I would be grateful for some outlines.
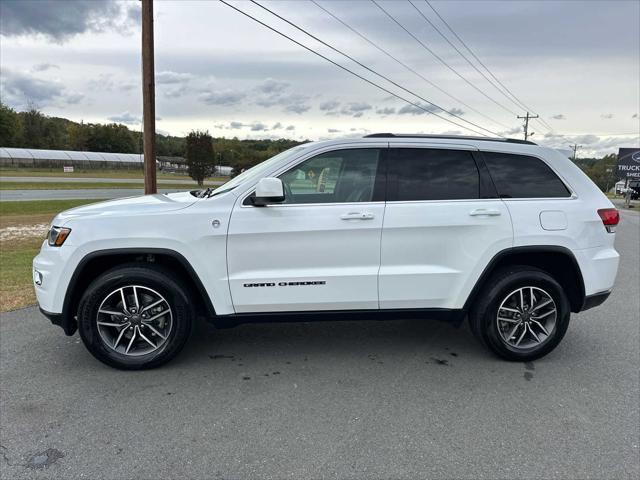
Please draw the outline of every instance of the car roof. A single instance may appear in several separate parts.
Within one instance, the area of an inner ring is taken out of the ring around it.
[[[423,134],[404,134],[382,133],[367,134],[362,138],[391,138],[414,139],[425,139],[429,140],[438,139],[463,140],[484,141],[501,142],[519,144],[536,145],[535,143],[527,140],[499,137],[461,136],[463,135],[445,135]]]

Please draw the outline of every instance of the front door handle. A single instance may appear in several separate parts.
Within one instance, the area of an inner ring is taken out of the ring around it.
[[[339,216],[343,220],[369,220],[374,218],[374,215],[372,213],[364,212],[350,212]]]
[[[470,217],[471,216],[500,216],[501,214],[502,213],[498,210],[492,209],[476,209],[469,212]]]

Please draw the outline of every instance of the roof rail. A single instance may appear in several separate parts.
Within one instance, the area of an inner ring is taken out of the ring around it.
[[[535,143],[527,140],[514,139],[510,138],[488,137],[465,136],[459,135],[445,135],[423,134],[404,134],[382,133],[376,133],[367,135],[362,138],[416,138],[439,139],[465,140],[488,141],[492,141],[510,143],[519,144],[536,145]]]

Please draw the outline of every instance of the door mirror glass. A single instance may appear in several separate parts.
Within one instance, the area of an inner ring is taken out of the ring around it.
[[[267,177],[261,179],[258,183],[256,188],[255,195],[253,198],[253,204],[257,206],[265,206],[271,203],[279,203],[285,200],[284,190],[282,181],[279,178]]]

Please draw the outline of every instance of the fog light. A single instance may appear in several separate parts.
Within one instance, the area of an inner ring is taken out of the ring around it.
[[[43,276],[39,271],[35,270],[34,269],[33,276],[33,280],[35,285],[40,286],[42,285],[43,277]]]

